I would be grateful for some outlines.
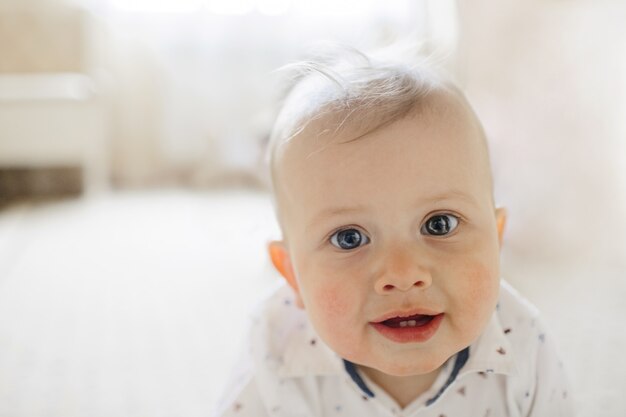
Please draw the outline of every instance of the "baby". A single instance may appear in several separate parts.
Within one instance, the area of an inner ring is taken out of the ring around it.
[[[270,258],[286,282],[267,299],[256,313],[248,349],[229,391],[220,404],[219,416],[433,416],[437,417],[572,416],[573,405],[560,360],[535,308],[499,278],[499,252],[506,220],[506,210],[495,207],[488,151],[483,129],[461,91],[427,68],[378,61],[356,52],[342,62],[308,62],[298,66],[302,75],[291,90],[278,117],[270,144],[270,165],[276,209],[284,240],[269,243]]]

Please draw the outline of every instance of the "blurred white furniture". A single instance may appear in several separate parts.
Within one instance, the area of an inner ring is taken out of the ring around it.
[[[88,12],[67,2],[26,2],[19,0],[0,1],[0,111],[0,169],[31,169],[80,168],[83,174],[83,189],[91,190],[105,186],[107,175],[107,153],[104,141],[106,137],[104,130],[104,105],[91,76],[93,72],[91,27],[92,23]]]
[[[105,186],[107,177],[107,163],[104,126],[103,107],[97,96],[92,80],[84,74],[76,73],[25,73],[23,74],[0,74],[0,168],[35,168],[78,167],[82,168],[84,190],[95,190]]]

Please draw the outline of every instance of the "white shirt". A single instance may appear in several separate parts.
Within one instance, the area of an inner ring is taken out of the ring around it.
[[[550,336],[539,318],[537,309],[524,299],[507,282],[502,282],[498,306],[482,335],[467,349],[458,353],[446,362],[432,387],[403,409],[385,392],[352,365],[338,356],[317,336],[304,311],[295,307],[292,290],[283,284],[263,304],[253,319],[247,352],[243,356],[230,386],[218,407],[216,415],[224,417],[299,417],[320,416],[461,417],[520,417],[525,416],[568,417],[574,415],[572,399],[563,370]]]

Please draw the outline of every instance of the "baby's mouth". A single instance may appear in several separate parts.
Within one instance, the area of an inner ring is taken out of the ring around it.
[[[393,328],[416,327],[424,326],[425,325],[432,321],[435,316],[429,315],[425,315],[417,314],[412,316],[404,317],[396,317],[382,321],[381,324]]]
[[[424,343],[435,335],[444,317],[444,312],[436,314],[412,314],[407,315],[395,313],[392,317],[388,318],[382,317],[376,321],[370,323],[377,332],[386,338],[394,342],[401,343]]]

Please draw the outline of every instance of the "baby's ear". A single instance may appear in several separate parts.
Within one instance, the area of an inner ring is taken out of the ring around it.
[[[499,245],[502,246],[504,231],[506,224],[507,217],[507,213],[506,209],[502,207],[498,207],[495,211]]]
[[[271,260],[275,268],[283,277],[294,291],[296,298],[296,305],[300,308],[304,309],[304,307],[293,267],[291,262],[290,255],[283,241],[271,241],[268,245],[268,249]]]

